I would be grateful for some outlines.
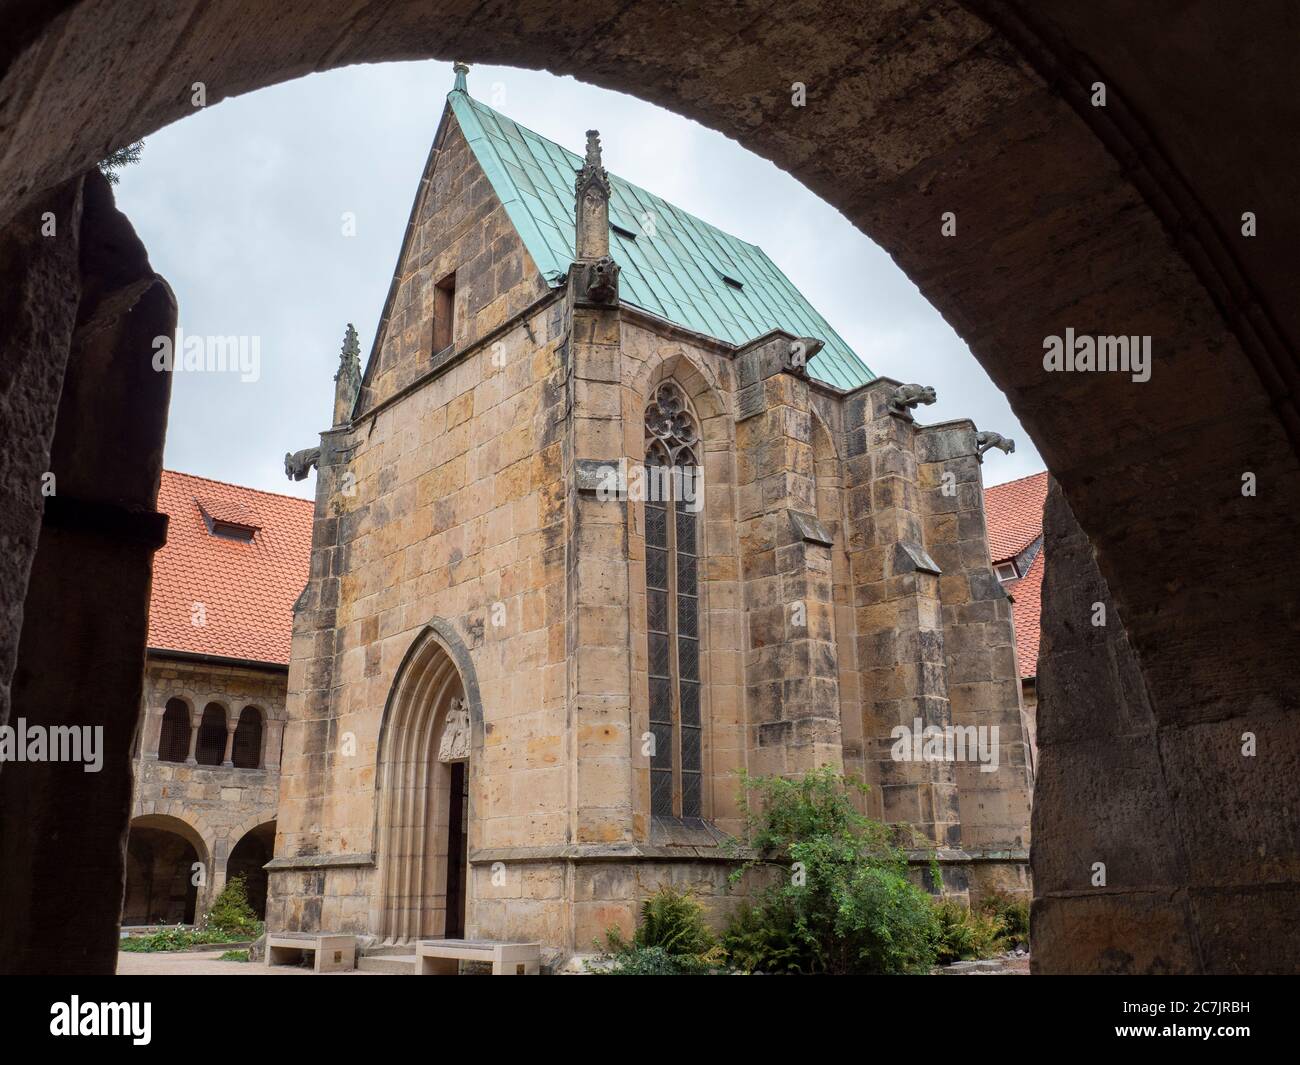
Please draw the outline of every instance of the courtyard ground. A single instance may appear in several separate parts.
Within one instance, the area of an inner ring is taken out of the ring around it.
[[[119,952],[116,972],[119,975],[317,975],[309,969],[297,966],[279,966],[269,967],[260,962],[219,961],[223,948],[211,951],[142,953]],[[351,971],[324,975],[380,975],[374,973]]]

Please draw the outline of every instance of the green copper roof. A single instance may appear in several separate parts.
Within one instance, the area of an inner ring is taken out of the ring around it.
[[[696,332],[740,346],[777,327],[795,335],[821,338],[826,345],[807,365],[812,377],[847,391],[868,382],[875,376],[760,248],[732,236],[611,173],[610,253],[620,266],[620,299]],[[460,74],[448,100],[460,127],[548,285],[559,285],[573,260],[575,241],[575,175],[583,159],[466,95]]]

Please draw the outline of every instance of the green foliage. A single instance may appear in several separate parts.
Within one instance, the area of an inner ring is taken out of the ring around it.
[[[735,880],[760,867],[781,869],[783,881],[758,893],[750,906],[736,913],[722,938],[732,962],[745,971],[848,974],[925,972],[933,963],[937,921],[927,895],[908,880],[906,853],[896,845],[894,831],[860,813],[853,798],[868,789],[826,767],[795,779],[743,777],[741,797],[749,847],[757,854],[732,874]]]
[[[722,952],[706,923],[702,906],[688,894],[664,885],[654,896],[643,901],[638,926],[630,943],[617,929],[608,929],[602,959],[591,970],[613,975],[697,975],[714,971],[721,960]]]
[[[939,927],[939,935],[936,943],[938,963],[943,964],[965,959],[981,959],[993,957],[1004,949],[1002,939],[1004,927],[1001,918],[983,913],[974,913],[958,899],[944,899],[935,903],[934,908]]]
[[[217,960],[240,962],[250,962],[249,951],[245,949],[243,950],[232,950],[222,953]]]
[[[140,158],[144,142],[141,140],[116,150],[98,164],[100,170],[111,185],[118,185],[120,178],[117,171],[128,165],[138,162]]]
[[[1004,950],[1012,950],[1018,947],[1029,948],[1030,914],[1029,902],[1025,898],[1013,896],[1003,891],[994,891],[983,899],[980,909],[984,914],[1001,920],[1003,927],[1002,942]]]
[[[120,941],[119,950],[125,952],[162,952],[184,950],[197,946],[241,941],[249,937],[235,934],[216,928],[192,929],[177,925],[148,935],[127,938]]]
[[[254,938],[261,934],[262,926],[249,902],[244,876],[238,876],[229,880],[214,902],[205,922],[206,927],[218,929],[232,937]]]

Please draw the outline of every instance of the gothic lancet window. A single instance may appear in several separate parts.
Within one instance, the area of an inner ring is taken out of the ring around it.
[[[702,747],[698,565],[699,540],[698,521],[700,490],[698,426],[679,387],[669,381],[659,386],[645,412],[646,465],[646,578],[650,730],[655,742],[651,759],[651,814],[695,819],[702,816],[701,785]]]

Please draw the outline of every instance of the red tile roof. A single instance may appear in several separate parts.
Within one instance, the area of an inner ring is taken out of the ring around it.
[[[1035,677],[1036,673],[1041,631],[1041,590],[1045,567],[1045,553],[1040,550],[1025,576],[1007,584],[1006,589],[1013,599],[1012,607],[1017,647],[1017,657],[1021,678]]]
[[[1044,472],[985,489],[985,506],[991,557],[996,564],[1015,557],[1042,535],[1042,515],[1049,475]],[[1022,678],[1035,677],[1040,638],[1041,589],[1045,567],[1045,553],[1040,549],[1025,575],[1004,585],[1013,600],[1013,616],[1016,635],[1018,664]]]
[[[991,557],[994,563],[1002,562],[1015,556],[1042,534],[1042,514],[1047,490],[1048,476],[1045,472],[985,489],[985,505]]]
[[[168,542],[155,556],[147,645],[151,648],[279,664],[289,663],[293,605],[309,580],[313,502],[165,470],[162,476],[157,509],[169,515]],[[251,542],[216,536],[209,532],[205,514],[217,520],[256,528]]]

